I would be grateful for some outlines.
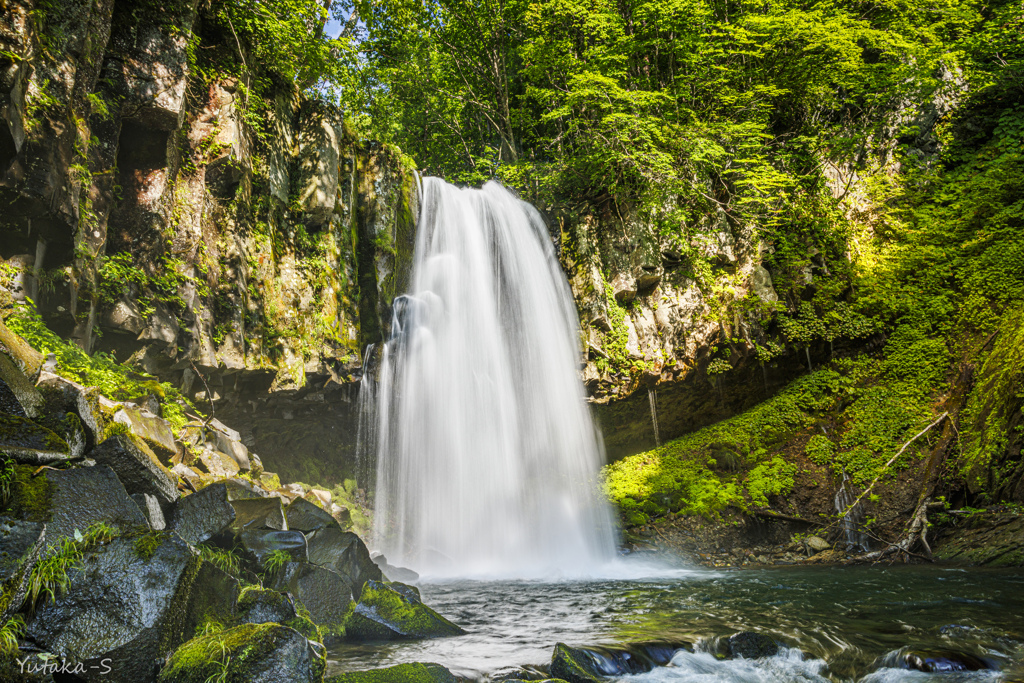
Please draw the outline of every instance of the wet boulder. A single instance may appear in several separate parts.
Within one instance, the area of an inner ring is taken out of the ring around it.
[[[129,495],[137,504],[149,523],[150,527],[155,530],[164,530],[166,527],[166,521],[161,507],[156,497],[151,495],[138,493]]]
[[[272,555],[286,553],[288,557],[287,562],[307,562],[307,554],[306,537],[299,531],[286,531],[258,528],[248,528],[242,530],[237,537],[240,544],[243,557],[255,566],[257,573],[261,572]]]
[[[29,575],[45,544],[45,525],[34,522],[22,521],[0,516],[0,622],[3,622],[20,608],[25,597]]]
[[[466,633],[463,629],[425,605],[403,586],[401,591],[379,581],[369,580],[363,585],[358,602],[351,605],[345,617],[344,625],[346,638],[350,640],[384,640],[441,637],[460,635]]]
[[[231,526],[235,519],[235,509],[227,499],[227,491],[224,483],[217,483],[208,486],[193,494],[180,498],[170,515],[169,528],[192,545],[198,545]]]
[[[32,418],[42,415],[43,397],[10,356],[0,351],[0,412]]]
[[[276,590],[289,593],[306,608],[312,621],[329,633],[340,633],[351,603],[351,587],[346,579],[328,569],[304,562],[290,562],[283,566],[274,576],[272,586]]]
[[[372,560],[389,580],[404,582],[415,582],[419,580],[419,574],[410,569],[389,564],[385,556],[381,554],[372,556]]]
[[[5,453],[17,462],[35,466],[52,464],[69,460],[71,456],[69,445],[55,433],[25,417],[0,413],[0,451]]]
[[[734,657],[742,657],[746,659],[754,659],[773,656],[778,653],[779,647],[775,640],[764,634],[746,631],[735,634],[725,642],[729,656]]]
[[[237,579],[213,564],[203,561],[196,573],[182,617],[182,632],[184,640],[196,633],[198,628],[211,621],[218,623],[233,623],[236,616],[241,588]]]
[[[551,670],[551,677],[560,677],[572,683],[579,681],[589,681],[609,676],[617,677],[648,672],[659,666],[668,665],[679,646],[674,644],[659,642],[650,643],[634,643],[618,647],[592,646],[581,648],[572,648],[563,644],[556,645]]]
[[[26,625],[26,636],[32,642],[55,655],[82,662],[86,669],[85,680],[149,681],[154,678],[161,661],[190,634],[184,634],[185,620],[200,561],[192,549],[181,539],[168,532],[150,532],[141,536],[122,536],[88,552],[79,566],[69,571],[69,587],[50,601],[42,602]],[[108,664],[110,669],[106,676],[101,673]]]
[[[265,623],[285,623],[296,618],[297,614],[293,600],[286,594],[268,589],[251,588],[246,590],[238,600],[237,611],[242,623],[260,624]]]
[[[355,533],[342,531],[335,526],[322,528],[306,534],[308,550],[308,562],[325,567],[343,576],[353,588],[352,599],[358,599],[360,590],[366,581],[383,581],[384,577],[379,567],[370,559],[369,552],[361,539]]]
[[[973,654],[952,650],[913,650],[905,648],[889,654],[883,658],[881,665],[887,667],[915,670],[927,673],[938,673],[976,671],[986,670],[995,668],[993,664]]]
[[[8,509],[10,516],[23,520],[46,523],[46,548],[52,548],[65,538],[73,538],[76,530],[83,531],[95,523],[103,522],[123,532],[149,529],[148,521],[139,508],[126,492],[120,481],[110,468],[102,465],[64,470],[46,470],[35,477],[33,466],[15,466]]]
[[[405,683],[459,683],[459,679],[450,671],[441,665],[430,663],[410,663],[379,669],[362,671],[348,672],[326,678],[323,683],[394,683],[398,681]]]
[[[105,440],[90,451],[88,456],[99,464],[109,466],[118,476],[129,494],[143,494],[156,497],[161,504],[168,505],[174,503],[179,497],[175,477],[158,459],[144,441],[132,434],[116,434]]]
[[[98,389],[94,387],[87,388],[54,374],[44,371],[40,376],[37,386],[44,400],[43,412],[64,414],[70,412],[77,415],[85,428],[88,449],[104,439],[104,431],[108,423],[101,406],[101,396]]]
[[[62,414],[56,413],[43,414],[36,419],[36,423],[52,431],[68,444],[70,459],[75,460],[81,459],[85,454],[88,444],[88,439],[86,430],[79,417],[72,412]]]
[[[318,506],[304,498],[297,498],[285,507],[285,513],[289,529],[293,529],[305,532],[312,532],[324,528],[336,528],[340,529],[340,525],[335,518]]]
[[[321,683],[326,667],[323,651],[295,630],[278,624],[244,624],[215,634],[192,639],[176,650],[158,676],[159,683],[204,683],[211,680],[244,681],[248,683]]]
[[[177,453],[174,435],[168,422],[146,410],[130,405],[124,405],[113,415],[113,421],[126,426],[151,449],[157,455],[169,458]]]
[[[229,501],[235,512],[235,518],[231,525],[233,530],[239,532],[246,528],[253,529],[263,529],[288,530],[281,499],[276,497],[269,497],[265,498],[243,499]]]

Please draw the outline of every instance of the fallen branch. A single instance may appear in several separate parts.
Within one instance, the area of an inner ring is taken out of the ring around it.
[[[905,561],[910,555],[932,562],[932,551],[927,539],[928,524],[927,513],[928,509],[938,509],[943,507],[944,503],[932,502],[930,497],[924,499],[916,510],[906,534],[903,539],[896,543],[890,543],[883,549],[866,554],[857,559],[864,561],[877,562],[895,553],[903,553]],[[911,551],[919,541],[924,547],[927,555],[921,555]]]
[[[796,516],[788,515],[771,510],[763,509],[751,509],[748,511],[752,514],[762,516],[803,523],[814,526],[828,526],[821,523]]]

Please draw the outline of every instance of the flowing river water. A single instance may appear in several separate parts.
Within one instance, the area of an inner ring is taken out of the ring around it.
[[[507,666],[549,665],[554,644],[610,646],[661,640],[695,650],[679,649],[668,666],[619,679],[639,683],[762,683],[857,681],[863,683],[985,681],[1024,681],[1024,571],[894,566],[890,567],[796,567],[725,570],[678,570],[656,579],[541,581],[446,581],[421,584],[424,601],[469,631],[465,636],[423,641],[340,646],[331,650],[329,671],[369,669],[407,662],[436,662],[469,679],[487,680]],[[925,673],[891,666],[899,653],[907,651],[955,650],[979,657],[993,668],[985,672]],[[773,657],[753,660],[716,658],[712,653],[714,640],[742,631],[767,633],[784,647]]]

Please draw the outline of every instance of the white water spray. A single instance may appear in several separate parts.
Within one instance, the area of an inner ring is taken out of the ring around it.
[[[407,566],[429,575],[566,576],[594,574],[615,557],[611,515],[596,486],[602,457],[600,437],[592,421],[580,378],[575,304],[538,211],[492,181],[481,190],[459,189],[436,178],[424,178],[410,294],[395,299],[391,337],[382,352],[377,406],[378,430],[375,541],[390,563]]]

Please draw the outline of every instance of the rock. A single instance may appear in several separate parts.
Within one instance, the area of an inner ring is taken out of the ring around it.
[[[276,530],[260,528],[245,528],[239,533],[238,538],[244,554],[249,561],[257,564],[257,574],[262,570],[267,559],[275,552],[286,552],[291,557],[289,561],[300,562],[307,562],[306,538],[300,531]]]
[[[68,590],[37,606],[35,615],[26,625],[27,638],[58,657],[74,657],[87,667],[96,666],[83,675],[85,680],[150,681],[155,677],[160,661],[189,635],[183,634],[190,598],[200,560],[183,540],[168,532],[153,532],[157,536],[115,538],[106,545],[88,552],[80,567],[70,570]],[[103,676],[103,663],[110,666],[109,675]]]
[[[238,600],[237,612],[242,623],[260,624],[265,623],[279,623],[283,624],[297,617],[295,606],[291,598],[286,594],[277,591],[266,589],[252,588],[246,590]]]
[[[680,647],[669,643],[653,642],[651,643],[636,643],[618,647],[598,647],[572,648],[561,643],[556,646],[551,667],[551,677],[560,677],[570,682],[600,680],[604,677],[612,676],[617,677],[648,672],[659,666],[666,666]]]
[[[894,668],[909,669],[929,673],[935,673],[990,670],[995,668],[992,664],[972,654],[951,650],[909,650],[905,648],[888,654],[880,662],[881,666]]]
[[[339,180],[339,165],[342,153],[341,146],[345,137],[344,124],[340,116],[326,112],[317,112],[303,116],[298,138],[298,155],[297,172],[294,182],[297,189],[297,202],[303,214],[303,222],[308,226],[318,227],[325,224],[334,210]]]
[[[240,591],[239,581],[223,570],[209,562],[203,561],[196,574],[183,617],[183,639],[187,639],[206,623],[211,621],[222,624],[235,623]]]
[[[762,265],[756,264],[753,269],[751,279],[751,285],[756,295],[765,303],[769,303],[778,301],[778,295],[774,289],[772,280],[768,271]]]
[[[179,500],[170,516],[169,528],[192,545],[198,545],[230,527],[235,520],[235,509],[228,500],[226,486],[222,483],[215,483]]]
[[[161,507],[157,498],[152,495],[141,493],[129,494],[139,507],[149,522],[150,527],[155,530],[164,530],[166,527],[166,521]]]
[[[447,669],[437,664],[429,663],[411,663],[373,670],[349,672],[326,678],[323,683],[459,683],[459,679]]]
[[[39,425],[25,417],[0,413],[0,451],[7,454],[19,463],[38,466],[70,460],[70,449],[67,443],[52,431]]]
[[[25,597],[29,575],[45,544],[45,525],[39,523],[17,520],[0,516],[0,622],[6,622],[7,618],[19,610]]]
[[[383,555],[375,555],[372,560],[390,580],[405,582],[415,582],[419,580],[419,574],[411,569],[390,565]]]
[[[8,506],[10,516],[23,520],[46,523],[46,549],[54,547],[64,538],[73,538],[75,530],[84,531],[94,523],[103,522],[125,532],[141,529],[149,530],[148,522],[138,507],[125,491],[119,479],[108,466],[98,466],[63,470],[46,470],[38,476],[33,476],[33,466],[16,466]]]
[[[308,500],[324,510],[329,510],[332,503],[332,494],[328,491],[321,489],[312,488],[307,492],[306,497]]]
[[[171,472],[175,475],[182,481],[187,482],[195,490],[202,488],[202,475],[193,468],[182,463],[178,463],[171,468]]]
[[[382,581],[384,577],[380,569],[370,558],[368,550],[360,538],[354,533],[341,531],[337,528],[327,527],[306,534],[309,562],[329,569],[344,577],[352,588],[352,599],[357,600],[364,584],[368,581]]]
[[[239,432],[227,426],[217,418],[212,418],[208,424],[208,428],[223,435],[232,441],[241,441],[241,436]]]
[[[231,527],[238,532],[246,528],[255,529],[289,530],[280,498],[274,497],[266,498],[242,499],[229,501],[235,511],[235,519]]]
[[[343,577],[328,569],[304,562],[292,562],[285,565],[274,577],[272,587],[276,590],[289,593],[308,610],[311,619],[318,625],[324,627],[328,635],[332,632],[341,633],[348,609],[352,603],[350,596],[352,590],[348,581]]]
[[[935,557],[944,561],[962,565],[980,565],[1013,567],[1024,566],[1024,516],[1000,513],[977,513],[972,515],[957,530],[956,534],[942,539],[935,549]]]
[[[98,463],[109,466],[118,476],[129,494],[145,494],[154,496],[163,504],[168,505],[175,502],[180,495],[177,489],[176,478],[159,460],[142,439],[132,434],[116,434],[102,442],[89,452],[89,457]]]
[[[62,414],[52,413],[41,415],[36,419],[37,424],[51,430],[68,444],[70,457],[73,460],[81,459],[85,454],[88,444],[88,437],[84,426],[77,414],[70,412]]]
[[[811,551],[815,553],[830,549],[831,545],[828,542],[821,538],[816,536],[812,536],[804,540],[804,545]]]
[[[197,458],[207,472],[212,475],[219,478],[229,478],[234,477],[239,473],[240,469],[239,465],[232,457],[217,450],[206,448],[199,451]]]
[[[31,418],[39,416],[44,403],[43,397],[14,361],[7,354],[0,352],[0,410],[7,413]]]
[[[281,625],[269,624],[245,624],[211,635],[195,638],[178,648],[170,658],[157,679],[161,683],[205,683],[223,676],[220,680],[254,683],[321,683],[327,663],[322,653],[297,631]]]
[[[269,493],[258,487],[248,480],[236,477],[236,478],[229,479],[224,482],[227,487],[229,500],[241,500],[268,497]]]
[[[37,378],[45,361],[44,355],[36,350],[10,329],[0,320],[0,350],[8,356],[17,366],[30,382]]]
[[[158,455],[168,459],[177,453],[174,435],[168,422],[150,413],[131,406],[124,406],[114,414],[113,421],[128,426],[134,434],[141,439]]]
[[[341,528],[333,516],[311,502],[303,498],[297,498],[284,509],[287,520],[288,528],[306,532],[311,532],[323,528]]]
[[[237,438],[238,433],[234,430],[230,430],[234,437],[220,430],[211,430],[210,434],[212,450],[217,450],[231,457],[242,471],[249,471],[251,466],[247,447]]]
[[[382,640],[441,637],[465,634],[464,630],[411,596],[407,590],[400,592],[379,581],[369,580],[363,586],[358,602],[350,607],[344,621],[346,640]]]
[[[598,668],[598,661],[590,651],[583,649],[572,648],[563,643],[559,643],[555,645],[550,671],[552,676],[566,681],[570,683],[601,683],[602,675]]]
[[[79,417],[86,430],[87,449],[102,441],[107,420],[103,413],[100,393],[95,387],[87,388],[54,374],[44,371],[40,375],[37,385],[45,401],[44,411],[50,413],[60,413],[73,412]]]
[[[778,653],[778,645],[770,636],[754,632],[740,632],[730,637],[726,643],[730,656],[751,659],[773,656]]]
[[[266,490],[270,491],[274,491],[280,488],[281,484],[279,476],[275,473],[263,472],[258,475],[261,483]]]

